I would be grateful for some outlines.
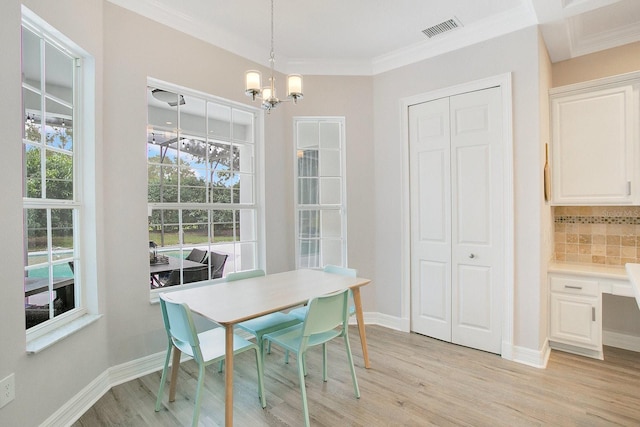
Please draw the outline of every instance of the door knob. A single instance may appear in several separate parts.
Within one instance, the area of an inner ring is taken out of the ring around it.
[[[470,255],[469,253],[469,258],[471,259],[475,258],[475,254],[471,253]]]

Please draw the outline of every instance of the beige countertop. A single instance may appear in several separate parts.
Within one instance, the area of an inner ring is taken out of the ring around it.
[[[631,279],[630,278],[624,266],[614,266],[591,264],[563,263],[559,262],[551,262],[548,267],[548,272],[553,273],[568,273],[576,275],[581,275],[593,277],[596,276],[602,278],[625,280]],[[640,263],[636,265],[640,267]]]

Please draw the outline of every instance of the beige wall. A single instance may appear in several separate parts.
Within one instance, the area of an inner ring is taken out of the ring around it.
[[[621,74],[640,70],[640,42],[636,42],[619,47],[583,56],[553,64],[553,87],[556,87]]]

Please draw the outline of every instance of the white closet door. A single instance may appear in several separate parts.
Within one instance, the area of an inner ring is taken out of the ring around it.
[[[501,298],[503,252],[503,239],[500,215],[503,211],[501,194],[502,184],[502,128],[500,87],[450,97],[451,133],[452,218],[452,342],[495,353],[501,352],[501,320],[502,308]]]
[[[443,340],[451,341],[451,207],[449,98],[411,106],[409,110],[411,221],[411,257],[412,329],[417,332]]]
[[[502,210],[502,138],[501,97],[500,88],[492,88],[416,105],[409,108],[409,132],[411,215],[411,330],[446,341],[497,353],[501,351],[501,316],[503,309],[500,298],[502,288],[503,238],[499,221]]]

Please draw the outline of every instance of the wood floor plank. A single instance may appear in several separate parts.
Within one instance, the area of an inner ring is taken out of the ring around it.
[[[368,346],[372,369],[365,369],[356,327],[350,329],[350,338],[362,398],[355,399],[343,343],[338,339],[329,344],[329,381],[322,382],[322,359],[320,348],[308,354],[308,374],[306,381],[311,423],[317,426],[640,426],[640,353],[606,347],[604,361],[553,351],[547,369],[538,369],[505,360],[496,355],[443,342],[419,335],[400,332],[377,326],[367,326]],[[178,375],[176,402],[169,403],[165,395],[162,411],[155,413],[154,408],[160,377],[160,371],[114,387],[75,423],[73,427],[98,426],[189,426],[192,417],[197,369],[191,360],[182,364]],[[265,367],[266,408],[262,409],[259,404],[254,356],[248,351],[235,358],[234,405],[234,421],[237,426],[298,426],[303,424],[300,393],[295,357],[286,365],[282,351],[274,346],[272,354],[266,356]],[[224,373],[218,373],[216,365],[207,369],[200,420],[202,426],[224,426]]]

